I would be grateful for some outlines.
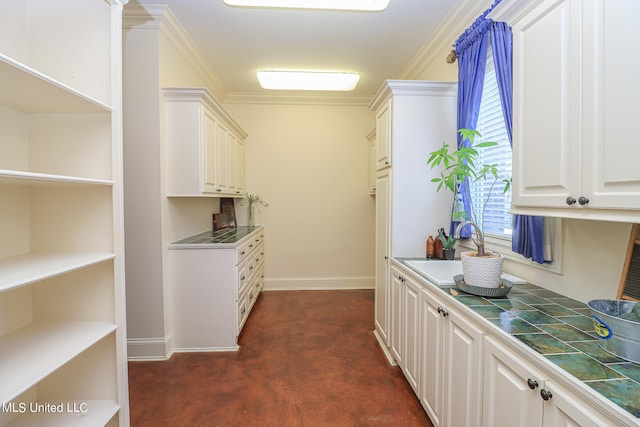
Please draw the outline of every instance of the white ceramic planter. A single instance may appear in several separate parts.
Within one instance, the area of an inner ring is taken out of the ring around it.
[[[463,252],[461,255],[462,267],[464,278],[464,282],[469,285],[487,288],[494,288],[499,286],[503,266],[504,258],[501,254],[492,253],[493,257],[483,257],[471,256],[477,252]]]

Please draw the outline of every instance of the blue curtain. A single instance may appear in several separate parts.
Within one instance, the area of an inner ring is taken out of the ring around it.
[[[512,144],[512,96],[513,92],[512,77],[513,72],[512,59],[512,35],[511,28],[504,22],[492,23],[489,30],[491,39],[496,75],[504,118],[509,139]],[[512,250],[540,264],[544,263],[543,247],[544,239],[544,218],[537,216],[514,215],[514,220],[512,240]]]
[[[489,40],[488,29],[492,22],[484,17],[492,10],[490,8],[471,25],[458,39],[454,45],[459,64],[458,73],[458,96],[457,119],[457,129],[467,128],[475,129],[477,124],[486,68],[486,59]],[[463,206],[468,218],[471,218],[471,204],[468,179],[461,183],[458,190],[461,196]],[[469,140],[463,140],[458,133],[457,147],[469,146]],[[449,233],[453,234],[459,222],[452,219]],[[466,238],[470,236],[471,231],[466,227],[461,232],[461,237]],[[454,204],[453,210],[457,209]],[[460,197],[456,195],[455,199]]]

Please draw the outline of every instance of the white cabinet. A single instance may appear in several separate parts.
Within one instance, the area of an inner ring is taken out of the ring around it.
[[[390,314],[389,345],[391,353],[399,366],[403,367],[403,345],[404,341],[403,332],[403,317],[404,277],[399,274],[397,270],[391,269],[391,277],[390,308]]]
[[[443,192],[438,193],[430,181],[435,175],[425,163],[431,151],[438,149],[444,141],[455,141],[456,105],[456,83],[390,80],[384,83],[369,106],[376,113],[375,146],[377,177],[375,186],[376,198],[376,257],[375,322],[376,334],[386,352],[389,344],[387,337],[390,325],[389,314],[391,272],[389,259],[393,256],[414,256],[423,252],[427,236],[450,221],[449,214],[440,207],[452,203],[451,196]]]
[[[577,425],[585,427],[596,427],[614,424],[613,420],[608,419],[589,404],[581,399],[568,389],[547,379],[547,375],[526,362],[492,338],[487,336],[485,343],[483,410],[483,426],[489,427],[498,425],[529,426],[560,426]]]
[[[392,100],[388,98],[379,108],[376,112],[376,146],[375,150],[376,156],[376,165],[378,170],[391,166],[392,154],[392,104]]]
[[[389,326],[390,277],[390,242],[389,238],[390,226],[389,216],[390,206],[390,196],[389,192],[390,178],[388,173],[384,173],[377,178],[375,207],[376,215],[375,222],[376,226],[375,245],[375,255],[376,253],[375,266],[376,271],[375,280],[375,333],[382,347],[386,351],[389,344],[388,338]]]
[[[210,95],[205,89],[167,88],[163,90],[165,103],[166,133],[167,196],[213,196],[242,197],[244,190],[244,155],[242,142],[246,138],[246,134]]]
[[[544,386],[545,378],[543,374],[525,363],[489,337],[485,340],[484,373],[483,426],[495,426],[500,424],[518,426],[542,426],[543,401],[539,393]]]
[[[169,245],[167,269],[168,273],[172,335],[174,351],[182,352],[197,351],[233,351],[238,349],[238,337],[264,285],[264,228],[258,227],[235,244],[204,244],[176,243]]]
[[[129,425],[124,306],[124,272],[122,238],[121,19],[123,1],[60,0],[56,2],[3,2],[0,6],[0,126],[0,342],[0,424],[24,425]],[[29,405],[37,403],[62,406],[62,413],[28,411]],[[82,419],[72,409],[78,402],[87,413]]]
[[[369,143],[369,194],[375,195],[376,191],[376,177],[377,173],[376,150],[376,130],[374,129],[367,135],[367,139]]]
[[[401,318],[402,322],[403,350],[403,362],[402,366],[404,374],[415,393],[419,396],[420,360],[420,342],[421,312],[420,308],[421,300],[421,286],[409,277],[403,277],[403,281],[404,287],[403,291],[402,312]]]
[[[640,169],[636,166],[640,155],[640,146],[629,140],[628,124],[635,121],[635,105],[640,93],[635,71],[640,67],[640,57],[620,55],[620,48],[636,30],[635,16],[640,15],[640,3],[634,0],[541,0],[534,2],[505,2],[498,7],[509,11],[504,18],[513,28],[514,41],[513,170],[513,204],[516,212],[557,216],[611,219],[637,222],[640,218]]]
[[[423,288],[420,296],[422,316],[421,337],[421,366],[420,401],[432,421],[436,427],[451,426],[479,426],[481,421],[482,349],[483,332],[464,318],[460,313],[448,307],[430,290]]]
[[[393,356],[403,372],[407,380],[417,395],[419,394],[420,350],[420,342],[421,312],[420,308],[421,300],[420,292],[421,286],[416,282],[396,268],[392,268],[391,297],[391,308],[390,349]]]

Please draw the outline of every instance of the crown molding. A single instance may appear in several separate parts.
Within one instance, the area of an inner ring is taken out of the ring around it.
[[[303,92],[297,93],[288,93],[268,94],[256,92],[234,92],[227,94],[224,100],[224,104],[261,104],[284,105],[314,105],[337,106],[361,106],[366,107],[372,99],[369,97],[355,97],[347,95],[339,95]]]
[[[457,83],[453,82],[414,80],[386,80],[376,94],[368,106],[371,110],[376,111],[390,99],[393,97],[404,96],[456,96],[457,92]]]
[[[445,60],[440,56],[443,49],[448,46],[452,46],[455,41],[475,20],[479,16],[492,6],[495,0],[459,0],[454,7],[444,19],[433,34],[426,42],[410,62],[403,70],[400,75],[400,79],[417,79],[421,77],[432,62],[436,60]]]
[[[211,92],[221,99],[226,95],[226,88],[212,66],[207,61],[202,53],[197,47],[167,5],[138,5],[130,4],[123,9],[123,31],[128,31],[134,29],[147,29],[160,31],[184,58],[189,63],[191,67],[199,73],[206,83]]]
[[[502,2],[497,5],[494,10],[489,13],[487,17],[492,19],[495,21],[503,21],[510,25],[518,20],[532,9],[540,4],[543,0],[502,0]]]

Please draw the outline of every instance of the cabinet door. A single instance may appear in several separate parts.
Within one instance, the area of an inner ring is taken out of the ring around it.
[[[551,394],[551,398],[543,404],[544,408],[543,426],[570,426],[593,427],[611,426],[618,424],[613,420],[607,418],[594,409],[592,404],[586,403],[569,391],[551,382],[545,383],[545,390]]]
[[[464,426],[469,427],[480,426],[481,422],[482,374],[482,332],[461,317],[455,312],[444,307],[442,315],[446,318],[445,327],[445,376],[446,410],[445,425],[451,427]]]
[[[217,135],[216,137],[217,149],[217,172],[218,184],[216,190],[218,192],[227,193],[229,186],[229,149],[228,132],[226,128],[218,124],[216,131]]]
[[[378,334],[385,344],[389,345],[388,335],[389,329],[389,310],[388,306],[389,300],[388,295],[390,291],[389,280],[390,282],[389,237],[390,226],[389,219],[390,206],[389,192],[390,176],[386,174],[377,178],[376,213],[376,235],[375,240],[376,247],[375,252],[376,256],[375,263],[376,272],[375,281],[375,327]]]
[[[548,0],[541,3],[529,14],[513,25],[513,76],[514,98],[513,113],[513,206],[565,207],[567,196],[578,197],[580,153],[580,95],[582,84],[582,76],[579,63],[581,50],[579,35],[579,4],[570,0]]]
[[[233,133],[228,133],[228,175],[229,179],[228,186],[228,192],[231,194],[242,194],[242,180],[241,176],[243,173],[242,163],[243,149],[241,142]]]
[[[396,270],[392,269],[390,311],[390,331],[389,335],[391,352],[399,366],[403,367],[403,340],[403,315],[404,279]]]
[[[377,167],[376,158],[376,147],[375,142],[371,142],[369,146],[369,190],[370,194],[376,194],[376,171]]]
[[[416,394],[419,395],[419,388],[420,348],[419,344],[420,318],[421,313],[420,308],[420,286],[409,278],[405,278],[404,285],[403,311],[402,315],[403,329],[403,371],[406,378]]]
[[[424,289],[421,292],[421,328],[420,332],[421,340],[420,344],[421,362],[420,385],[420,401],[435,427],[441,426],[445,399],[444,384],[444,318],[441,314],[441,303],[429,292]]]
[[[542,375],[529,367],[523,361],[488,336],[485,340],[484,363],[483,423],[483,427],[491,427],[501,425],[509,426],[540,427],[542,423],[543,402],[538,391],[544,386],[544,379]]]
[[[640,56],[621,54],[620,47],[628,43],[629,35],[637,32],[637,18],[640,14],[640,3],[636,0],[594,0],[584,3],[585,12],[585,51],[583,72],[589,85],[584,88],[584,149],[583,190],[581,194],[589,199],[589,207],[640,209],[640,169],[637,164],[640,157],[640,147],[630,135],[629,126],[637,120],[637,101],[640,97],[640,85],[637,78],[637,71],[640,67]]]
[[[202,181],[203,185],[200,192],[215,192],[218,186],[217,164],[219,160],[219,152],[217,146],[217,124],[213,114],[204,109],[203,120],[203,129],[204,151],[202,159],[204,174]]]
[[[392,118],[391,116],[392,102],[390,99],[387,104],[378,111],[376,117],[376,162],[378,170],[391,166],[392,156],[392,152],[391,148],[392,142]]]

